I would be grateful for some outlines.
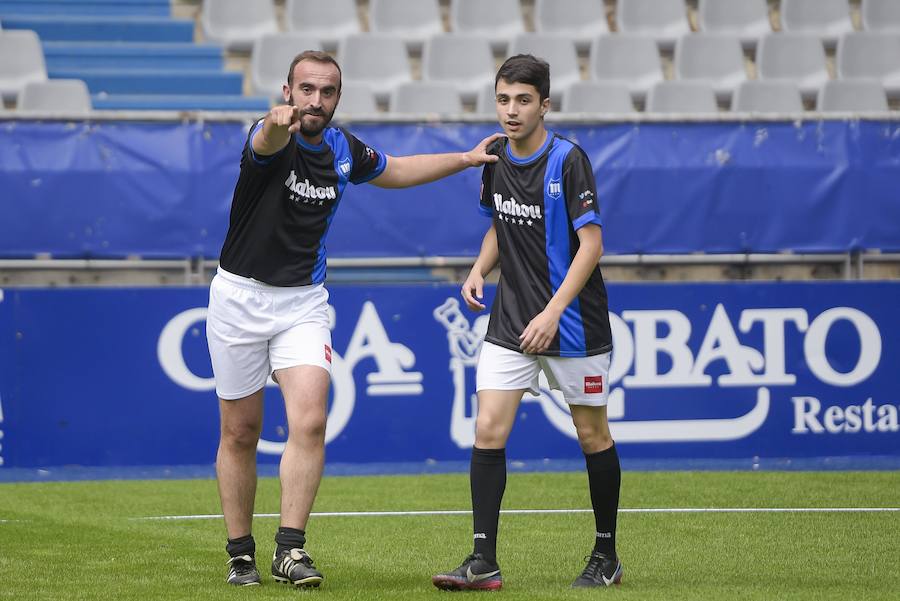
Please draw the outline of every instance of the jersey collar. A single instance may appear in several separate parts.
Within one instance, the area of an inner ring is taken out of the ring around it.
[[[523,158],[516,157],[512,154],[509,143],[506,146],[506,154],[509,160],[515,164],[520,165],[528,164],[538,158],[545,152],[552,142],[554,135],[552,131],[547,130],[547,137],[543,145],[531,155]]]

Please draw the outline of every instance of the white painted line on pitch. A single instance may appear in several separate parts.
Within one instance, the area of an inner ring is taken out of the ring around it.
[[[862,508],[844,507],[807,507],[805,508],[627,508],[619,509],[619,513],[631,513],[642,514],[659,513],[663,514],[670,513],[861,513],[900,512],[900,507],[866,507]],[[369,511],[347,512],[312,512],[310,517],[386,517],[409,516],[458,515],[471,515],[471,510],[424,510],[420,511]],[[509,509],[501,510],[500,514],[567,514],[592,513],[592,509]],[[223,519],[222,514],[200,514],[196,515],[152,516],[129,518],[133,520],[192,520]],[[277,518],[280,514],[272,513],[253,514],[257,518]]]

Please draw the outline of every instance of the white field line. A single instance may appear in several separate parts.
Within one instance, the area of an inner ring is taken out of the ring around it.
[[[845,507],[808,507],[806,508],[623,508],[618,510],[620,514],[632,513],[639,514],[718,513],[861,513],[900,512],[900,507],[865,507],[861,508]],[[384,511],[312,512],[310,517],[379,517],[453,515],[471,515],[471,510],[424,510],[420,511]],[[505,515],[530,514],[567,514],[592,513],[592,509],[510,509],[499,512]],[[221,514],[150,516],[129,518],[133,520],[196,520],[223,519]],[[280,514],[270,513],[253,514],[258,518],[277,518]]]

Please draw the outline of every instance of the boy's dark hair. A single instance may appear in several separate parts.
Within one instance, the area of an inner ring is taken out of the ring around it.
[[[289,88],[293,86],[293,73],[297,64],[304,60],[311,60],[317,62],[331,64],[335,66],[339,74],[339,79],[338,90],[340,90],[340,85],[341,69],[338,63],[332,56],[325,52],[312,50],[307,50],[295,56],[290,65],[287,80]]]
[[[538,90],[541,102],[550,96],[550,68],[548,62],[529,54],[518,54],[507,59],[498,70],[495,80],[495,89],[498,82],[502,79],[509,83],[522,83],[533,86]]]

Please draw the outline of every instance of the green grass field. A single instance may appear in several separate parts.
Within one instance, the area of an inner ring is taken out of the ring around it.
[[[502,515],[498,553],[505,585],[500,593],[447,593],[432,588],[430,574],[456,566],[472,547],[470,515],[312,517],[308,530],[308,549],[327,578],[320,590],[302,591],[274,583],[268,573],[277,518],[257,517],[254,526],[263,586],[239,589],[225,585],[224,527],[221,519],[143,520],[139,517],[220,513],[214,480],[170,480],[0,484],[0,600],[286,599],[298,595],[328,599],[445,599],[453,595],[493,594],[505,599],[575,599],[599,596],[646,600],[695,599],[836,599],[900,599],[900,513],[773,512],[759,513],[656,513],[624,512],[619,516],[618,549],[625,567],[624,585],[612,590],[569,590],[593,541],[593,520],[590,513]],[[900,507],[900,472],[626,472],[623,477],[621,508],[715,508]],[[314,512],[453,510],[470,508],[466,474],[324,478]],[[584,473],[511,473],[503,509],[589,508]],[[263,478],[257,495],[257,513],[278,512],[278,482]]]

